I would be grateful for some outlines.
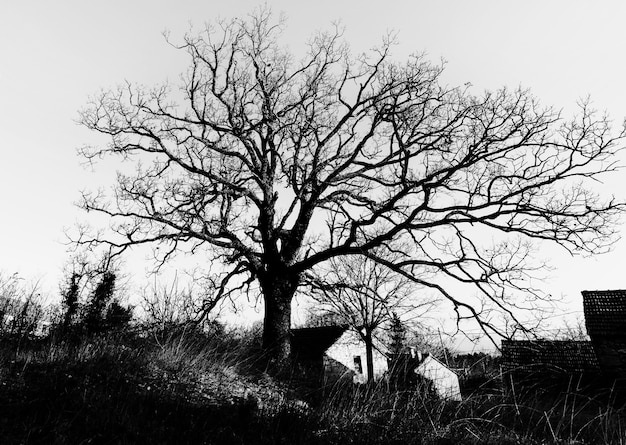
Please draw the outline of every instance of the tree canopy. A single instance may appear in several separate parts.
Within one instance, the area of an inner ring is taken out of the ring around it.
[[[472,302],[455,293],[449,283],[471,284],[493,307],[512,314],[507,290],[525,288],[524,273],[530,265],[528,254],[533,240],[548,240],[574,252],[596,253],[608,249],[616,236],[615,227],[624,203],[598,196],[591,185],[604,172],[616,170],[616,154],[624,132],[612,132],[609,120],[582,103],[578,117],[568,121],[551,108],[542,108],[529,91],[502,89],[477,95],[466,87],[448,87],[441,82],[442,66],[432,64],[418,54],[401,63],[391,57],[393,42],[387,39],[366,54],[352,55],[339,30],[313,35],[302,58],[292,54],[280,39],[285,25],[263,10],[247,18],[211,24],[202,33],[190,33],[177,48],[189,54],[189,67],[178,83],[147,88],[129,83],[95,96],[81,113],[81,124],[109,137],[109,145],[82,149],[82,155],[91,160],[110,155],[136,165],[134,172],[119,173],[112,194],[84,191],[81,207],[110,217],[110,231],[94,234],[80,233],[79,244],[106,243],[121,252],[134,245],[159,244],[159,261],[165,261],[179,249],[210,253],[206,264],[220,264],[207,310],[219,299],[257,285],[265,304],[264,346],[275,348],[277,359],[289,356],[289,329],[292,298],[310,271],[336,257],[359,254],[447,298],[459,317],[474,317],[486,332],[498,331]],[[393,250],[393,262],[376,253]],[[492,237],[496,245],[483,242]]]

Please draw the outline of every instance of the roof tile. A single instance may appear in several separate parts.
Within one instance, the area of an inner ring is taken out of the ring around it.
[[[593,291],[582,291],[584,312],[587,331],[591,337],[603,336],[626,335],[626,290],[597,290]]]
[[[585,341],[519,340],[502,340],[502,364],[505,371],[522,370],[527,370],[539,368],[548,368],[558,371],[567,372],[598,371],[599,367],[597,358],[591,342]]]

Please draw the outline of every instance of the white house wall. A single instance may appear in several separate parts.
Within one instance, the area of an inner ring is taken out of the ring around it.
[[[461,401],[461,396],[458,376],[451,370],[442,363],[429,355],[424,360],[415,370],[416,373],[433,382],[433,385],[439,397],[450,400]]]
[[[362,373],[356,376],[355,380],[364,382],[368,380],[367,367],[367,358],[365,345],[356,331],[348,330],[325,352],[327,356],[337,361],[356,373],[354,357],[361,357]],[[380,378],[387,372],[388,368],[387,357],[374,346],[373,351],[374,379]]]

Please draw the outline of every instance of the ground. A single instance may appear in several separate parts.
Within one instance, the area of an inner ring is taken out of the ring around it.
[[[3,444],[246,444],[467,444],[611,444],[624,439],[625,411],[603,401],[569,395],[552,400],[541,400],[525,394],[505,395],[493,391],[471,394],[462,402],[444,402],[419,391],[379,386],[346,386],[313,393],[298,386],[286,376],[272,377],[265,371],[263,359],[254,342],[243,336],[215,338],[171,338],[167,339],[104,337],[67,342],[56,339],[26,343],[0,343],[0,436]]]

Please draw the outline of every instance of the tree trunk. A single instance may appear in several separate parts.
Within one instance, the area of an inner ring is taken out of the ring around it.
[[[374,378],[373,352],[373,341],[372,332],[366,330],[364,338],[366,349],[366,356],[367,376],[368,382],[373,382]]]
[[[279,277],[271,280],[262,286],[264,295],[265,309],[263,335],[263,349],[276,364],[284,365],[289,363],[291,356],[291,303],[298,284],[298,279]]]

